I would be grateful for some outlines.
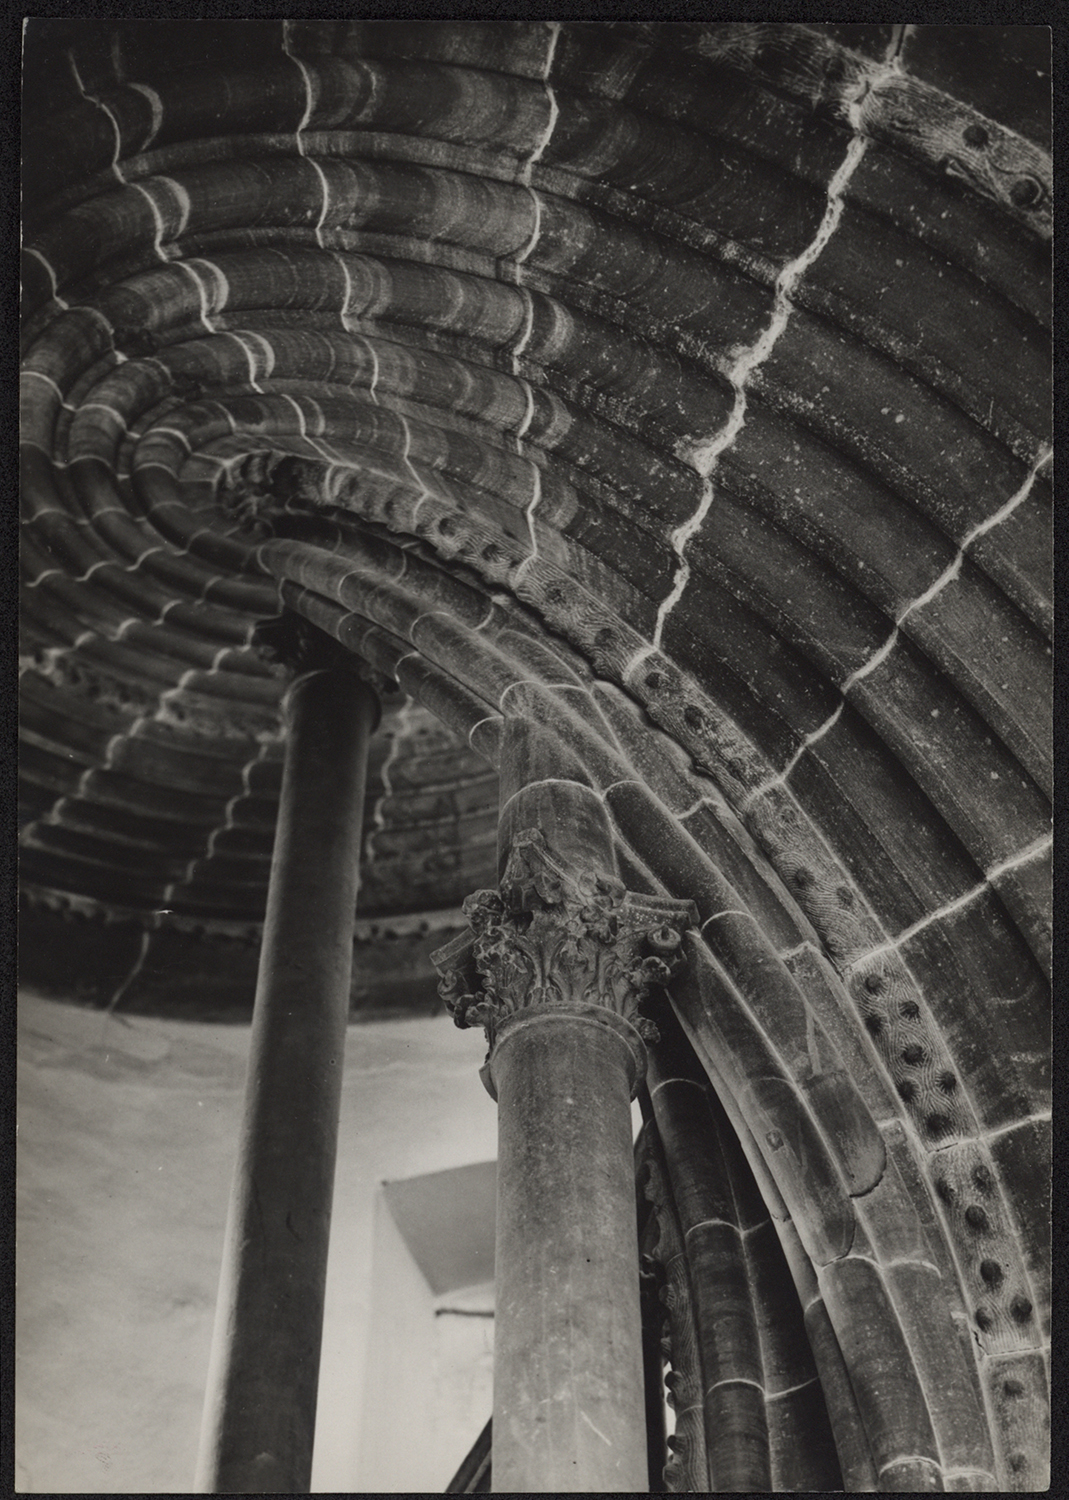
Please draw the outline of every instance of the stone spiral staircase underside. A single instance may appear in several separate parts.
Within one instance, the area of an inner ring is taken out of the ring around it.
[[[248,1012],[281,768],[281,674],[252,645],[257,622],[296,609],[397,682],[372,759],[354,1007],[413,1003],[465,894],[495,880],[496,761],[503,721],[519,716],[609,808],[628,885],[695,900],[702,921],[651,1078],[653,1179],[678,1352],[694,1334],[673,1485],[703,1489],[1038,1489],[1045,1483],[1049,1256],[1050,448],[1048,34],[1040,28],[867,26],[32,21],[27,34],[23,372],[22,861],[25,972],[101,1003],[200,1015]]]

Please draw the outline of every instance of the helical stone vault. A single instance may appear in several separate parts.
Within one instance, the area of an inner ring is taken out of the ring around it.
[[[389,683],[371,763],[357,939],[377,978],[353,1009],[424,995],[431,950],[462,930],[464,897],[497,881],[498,771],[505,741],[602,804],[628,891],[696,906],[684,968],[651,1008],[647,1181],[679,1412],[669,1487],[702,1490],[1036,1490],[1046,1485],[1049,1306],[1050,408],[1049,278],[1050,169],[1029,28],[691,24],[33,21],[27,34],[22,434],[21,837],[25,966],[46,978],[74,956],[91,1003],[213,1015],[249,1001],[281,773],[283,668],[258,646],[257,626],[288,611],[329,635]]]

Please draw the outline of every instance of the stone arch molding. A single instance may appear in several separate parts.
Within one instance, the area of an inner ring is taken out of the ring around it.
[[[508,735],[539,773],[583,789],[611,822],[621,877],[631,891],[694,901],[698,914],[653,1065],[653,1105],[670,1176],[709,1150],[681,1143],[673,1082],[710,1089],[732,1181],[753,1178],[786,1259],[811,1352],[778,1358],[767,1330],[778,1304],[740,1251],[748,1335],[705,1371],[713,1389],[760,1389],[759,1439],[718,1461],[714,1423],[706,1422],[707,1488],[792,1488],[791,1444],[803,1449],[814,1358],[846,1489],[1036,1489],[1045,1451],[1047,1291],[1044,1189],[1048,822],[1045,315],[1039,254],[1049,214],[1049,162],[1032,142],[912,75],[902,27],[857,52],[818,27],[427,26],[415,41],[365,23],[266,23],[202,33],[197,64],[168,75],[165,27],[50,31],[39,49],[44,104],[30,115],[42,177],[28,192],[23,373],[24,679],[37,745],[89,744],[76,782],[39,782],[26,840],[28,879],[106,773],[167,728],[165,757],[201,754],[221,716],[247,740],[271,735],[282,685],[251,647],[258,621],[294,610],[385,674],[496,767]],[[920,328],[910,298],[940,298]],[[56,695],[74,705],[61,732]]]
[[[812,821],[784,794],[773,825],[744,821],[678,742],[651,722],[628,694],[508,598],[441,572],[415,550],[396,549],[397,580],[386,586],[382,552],[359,566],[359,544],[321,549],[285,542],[263,544],[260,561],[282,578],[282,600],[397,681],[498,766],[508,726],[522,725],[522,752],[534,766],[592,791],[612,822],[622,877],[630,890],[696,901],[700,926],[688,935],[689,966],[671,990],[678,1016],[759,1183],[809,1320],[826,1316],[869,1424],[861,1414],[832,1413],[841,1447],[869,1449],[869,1478],[906,1490],[943,1483],[994,1484],[996,1460],[973,1353],[977,1278],[984,1289],[985,1375],[998,1399],[1029,1365],[1034,1381],[1041,1368],[1027,1325],[1038,1293],[1014,1235],[1012,1206],[997,1188],[997,1163],[957,1084],[953,1059],[915,979]],[[848,958],[831,959],[844,943],[845,910],[857,935]],[[876,1393],[892,1370],[896,1407]],[[996,1296],[989,1280],[991,1263],[1000,1267]],[[880,1315],[859,1338],[859,1313],[868,1320]]]

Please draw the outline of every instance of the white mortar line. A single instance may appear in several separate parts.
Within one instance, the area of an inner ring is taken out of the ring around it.
[[[244,648],[228,644],[221,647],[214,653],[210,666],[206,669],[199,667],[192,667],[184,670],[175,686],[161,692],[159,707],[153,716],[154,720],[159,717],[166,701],[177,696],[189,687],[191,681],[199,677],[216,675],[222,670],[222,659],[231,651],[238,651],[248,648],[247,643]]]
[[[513,258],[513,275],[516,285],[520,284],[520,267],[528,258],[538,244],[542,225],[542,206],[540,197],[530,184],[533,168],[541,158],[553,135],[559,116],[559,110],[554,91],[548,81],[562,24],[554,21],[550,26],[550,36],[542,73],[542,80],[549,106],[549,111],[545,129],[521,169],[518,180],[528,191],[534,211],[533,229],[525,245]],[[526,313],[523,327],[511,354],[513,376],[520,378],[519,359],[530,338],[533,326],[533,304],[529,291],[523,287],[526,303]]]
[[[163,249],[163,238],[165,230],[165,225],[161,211],[153,196],[141,182],[136,181],[127,185],[142,195],[150,207],[155,226],[153,249],[159,259],[165,262],[169,259]]]
[[[495,593],[486,599],[486,612],[478,622],[474,625],[473,629],[477,632],[484,630],[494,617],[495,611],[498,606],[499,596]],[[511,604],[511,598],[506,597]]]
[[[808,940],[803,940],[792,948],[782,951],[774,950],[780,961],[785,964],[788,960],[796,957],[804,952],[809,952],[819,958],[823,956],[816,944]]]
[[[903,1464],[910,1463],[925,1465],[943,1473],[942,1465],[938,1459],[929,1454],[901,1453],[882,1465],[877,1472],[877,1479],[892,1469]],[[904,1262],[909,1265],[913,1262]]]
[[[642,663],[659,651],[657,647],[650,643],[643,646],[629,659],[624,668],[624,675],[629,676],[636,672]]]
[[[161,424],[153,426],[152,431],[153,437],[162,434],[177,439],[186,450],[187,455],[193,455],[192,444],[186,433],[179,429]],[[162,467],[157,461],[150,465],[144,467]],[[214,459],[216,455],[198,455]]]
[[[965,551],[975,540],[1001,523],[1027,498],[1039,473],[1050,463],[1053,455],[1053,448],[1045,445],[1037,456],[1025,480],[1017,492],[997,511],[984,521],[973,527],[961,543],[961,550]]]
[[[329,462],[323,477],[323,493],[329,504],[337,504],[339,492],[343,483],[351,472],[345,465],[337,462]]]
[[[257,380],[256,373],[256,360],[253,352],[245,342],[243,334],[231,330],[229,336],[238,343],[245,357],[248,366],[249,376],[249,382],[253,390],[260,394],[264,394]]]
[[[52,289],[52,297],[62,310],[69,310],[70,304],[58,295],[58,281],[53,267],[43,254],[33,246],[24,246],[25,252],[35,257],[44,266],[49,278]],[[39,372],[29,371],[26,373],[35,374]],[[42,375],[41,378],[47,379],[50,378]]]
[[[534,523],[534,517],[542,499],[541,476],[541,468],[532,460],[531,464],[532,474],[532,496],[524,510],[531,550],[529,556],[524,560],[524,564],[528,564],[537,560],[539,553],[537,538]]]
[[[296,414],[299,433],[302,438],[308,438],[305,415],[301,406],[293,396],[287,393],[283,393],[282,399],[290,404]]]
[[[767,1398],[766,1389],[762,1382],[753,1379],[749,1377],[729,1376],[714,1382],[705,1388],[705,1395],[724,1386],[731,1386],[744,1385],[757,1390]]]
[[[222,670],[222,659],[229,651],[249,649],[253,624],[250,628],[244,647],[225,645],[218,649],[209,668],[192,667],[183,671],[176,686],[160,691],[156,707],[151,714],[139,714],[128,729],[112,736],[106,745],[102,765],[89,767],[81,774],[74,792],[59,797],[47,814],[25,827],[19,839],[27,837],[41,824],[56,824],[64,804],[87,793],[90,782],[98,769],[105,770],[112,769],[119,746],[136,738],[145,724],[162,721],[168,699],[181,692],[192,678],[201,675],[210,676]],[[100,632],[89,631],[82,634],[71,647],[52,649],[61,654],[72,652],[79,645]],[[136,616],[122,624],[121,630],[138,621]],[[213,577],[207,581],[203,594],[216,581]],[[164,612],[182,600],[171,600]],[[137,566],[149,552],[145,552],[132,567]],[[162,550],[157,547],[148,551]],[[118,639],[117,634],[109,639]]]
[[[534,317],[533,300],[529,290],[521,285],[519,289],[524,297],[525,307],[524,323],[510,356],[512,361],[512,373],[515,378],[522,379],[519,370],[519,359],[526,347],[533,331],[533,321]]]
[[[215,335],[216,329],[212,326],[209,316],[209,302],[207,289],[191,262],[186,260],[175,261],[176,268],[186,273],[192,280],[196,288],[200,302],[200,319],[207,332],[211,335]]]
[[[310,120],[313,109],[313,91],[311,77],[306,65],[290,51],[290,28],[293,23],[289,20],[283,20],[283,31],[282,52],[300,69],[305,89],[305,109],[295,133],[298,152],[302,157],[306,156],[305,145],[301,135]]]
[[[330,206],[329,191],[329,185],[325,173],[316,159],[305,157],[306,161],[315,171],[320,181],[322,198],[322,205],[319,217],[314,229],[316,240],[320,248],[324,248],[322,233],[322,228]]]
[[[792,1386],[780,1390],[770,1391],[766,1391],[766,1400],[770,1401],[774,1401],[808,1387],[817,1383],[819,1377],[815,1375],[808,1380]]]
[[[1039,858],[1052,847],[1053,835],[1049,833],[1039,838],[1017,854],[997,863],[988,869],[985,877],[988,882],[998,878],[1011,869],[1023,866]]]
[[[644,785],[637,776],[631,776],[618,779],[598,789],[597,794],[603,802],[609,793],[619,787],[642,786]]]
[[[281,740],[282,736],[278,735],[261,737],[256,755],[242,767],[241,776],[243,790],[227,801],[224,810],[224,820],[222,824],[212,829],[206,842],[206,853],[205,858],[209,859],[215,856],[215,841],[220,834],[234,827],[234,814],[237,804],[252,795],[248,778],[253,767],[262,762],[267,751]]]
[[[1044,1124],[1052,1122],[1052,1110],[1041,1110],[982,1133],[976,1138],[981,1142],[986,1143],[1005,1135],[1028,1124]]]
[[[146,84],[124,80],[125,85],[141,94],[149,101],[151,112],[151,128],[149,134],[138,150],[145,152],[158,134],[163,122],[164,114],[162,100],[158,92]]]
[[[329,441],[327,425],[323,410],[318,401],[310,395],[305,394],[301,396],[307,407],[311,408],[314,415],[313,419],[316,423],[316,429],[315,436]]]
[[[241,341],[248,339],[261,346],[264,356],[264,369],[263,378],[269,380],[274,370],[276,361],[275,352],[271,343],[264,335],[252,330],[246,329],[242,331]]]
[[[105,558],[99,560],[90,566],[84,574],[74,578],[72,581],[77,584],[81,584],[86,582],[98,571],[106,565],[118,566],[113,558]]]
[[[751,912],[738,908],[727,908],[713,913],[707,918],[699,923],[698,930],[703,934],[707,926],[720,918],[732,915],[736,915],[747,919],[756,926],[756,920]]]
[[[134,737],[140,727],[153,716],[139,715],[134,721],[129,730],[113,735],[106,744],[102,765],[87,767],[80,775],[73,792],[57,798],[48,812],[25,827],[19,835],[19,844],[26,843],[38,827],[57,825],[64,806],[87,794],[89,786],[98,769],[107,770],[113,768],[115,755],[119,746],[125,741]]]
[[[885,642],[858,668],[848,675],[840,686],[839,692],[843,701],[855,683],[864,679],[877,669],[889,656],[900,635],[899,624],[897,621]],[[836,711],[836,717],[842,710],[842,702]]]
[[[524,390],[526,404],[523,419],[516,430],[515,437],[516,450],[518,454],[522,454],[522,444],[521,440],[526,434],[534,415],[534,400],[533,389],[528,381],[521,377],[517,377]]]
[[[782,268],[776,279],[772,316],[766,328],[752,346],[737,356],[726,375],[734,391],[733,409],[719,432],[684,455],[704,480],[700,500],[693,515],[673,532],[670,539],[679,561],[672,589],[659,608],[653,638],[654,647],[660,647],[666,620],[686,589],[691,573],[684,553],[688,544],[703,525],[714,498],[712,478],[722,453],[733,443],[745,422],[747,402],[746,384],[754,372],[768,358],[787,324],[794,307],[790,299],[795,287],[824,250],[842,219],[845,190],[864,156],[868,143],[861,131],[860,98],[849,106],[848,114],[855,133],[841,163],[828,185],[825,213],[811,244]],[[883,65],[869,73],[863,83],[867,90],[888,74],[900,71],[897,56],[904,36],[895,32]]]
[[[122,141],[121,131],[117,118],[109,107],[98,97],[88,92],[81,77],[73,52],[68,50],[68,58],[73,76],[77,86],[85,98],[94,104],[106,114],[112,125],[115,141],[113,155],[110,168],[120,184],[124,186],[128,186],[119,165]]]
[[[1008,518],[1027,498],[1040,471],[1050,459],[1052,451],[1049,447],[1041,450],[1022,485],[1003,505],[990,516],[970,529],[960,544],[954,558],[932,584],[905,607],[897,616],[894,629],[886,642],[864,665],[846,678],[840,690],[845,695],[853,684],[868,675],[886,659],[895,644],[902,626],[909,616],[929,604],[952,582],[960,576],[966,551],[973,542]]]
[[[992,888],[992,882],[1010,870],[1023,866],[1037,859],[1051,847],[1054,835],[1048,834],[1034,841],[1024,849],[990,867],[982,881],[968,891],[907,927],[887,942],[867,951],[850,962],[851,971],[886,952],[894,952],[932,924],[956,913],[974,902]]]
[[[845,190],[867,150],[867,141],[860,133],[854,117],[855,133],[840,165],[828,185],[824,216],[811,243],[781,269],[775,283],[772,317],[754,344],[737,355],[725,375],[733,391],[733,405],[727,420],[712,437],[696,444],[682,456],[703,479],[701,495],[694,513],[671,533],[670,541],[679,561],[671,590],[659,608],[652,643],[660,648],[666,621],[688,585],[691,570],[685,555],[687,546],[701,528],[714,500],[713,476],[723,453],[732,445],[745,423],[747,408],[747,384],[756,369],[767,360],[787,326],[794,307],[790,297],[801,279],[821,254],[839,226],[843,211]]]
[[[534,222],[531,234],[522,249],[513,258],[513,267],[518,267],[524,263],[537,245],[540,236],[542,207],[540,195],[525,182],[534,210]],[[529,164],[524,170],[528,170]]]
[[[375,344],[364,335],[363,342],[371,358],[372,366],[372,378],[368,390],[369,398],[374,405],[380,405],[377,389],[380,373],[380,368],[378,355]]]
[[[690,806],[684,810],[672,815],[679,821],[683,821],[692,816],[705,806],[714,806],[717,804],[707,795],[703,794]]]
[[[158,173],[154,180],[166,184],[171,190],[178,205],[180,215],[174,238],[176,239],[184,233],[187,228],[192,209],[192,203],[187,189],[175,179]],[[170,250],[161,245],[161,253],[164,259],[169,261],[176,258],[181,254],[172,241]]]
[[[411,713],[415,706],[414,699],[407,698],[398,712],[397,728],[381,770],[383,790],[376,802],[372,815],[372,827],[368,834],[365,846],[365,856],[368,863],[373,864],[376,858],[375,841],[385,828],[385,804],[393,795],[391,776],[392,768],[399,757],[402,741],[410,732]]]
[[[60,399],[62,409],[69,413],[74,414],[78,408],[66,400],[62,390],[53,378],[41,371],[33,369],[20,370],[20,379],[31,378],[39,380],[47,384]],[[47,449],[41,448],[39,444],[31,443],[41,451],[47,453]]]
[[[494,722],[502,723],[504,717],[498,713],[494,713],[486,716],[476,722],[468,732],[468,742],[471,747],[471,741],[476,731],[484,724]]]
[[[139,952],[129,973],[119,986],[104,1012],[105,1027],[121,998],[140,971],[147,955],[152,934],[160,928],[163,917],[169,913],[176,893],[183,885],[187,886],[191,883],[196,867],[204,856],[195,856],[188,861],[182,876],[166,885],[162,894],[163,906],[151,913],[150,922],[143,933]],[[247,777],[252,765],[260,760],[265,750],[272,741],[267,738],[261,740],[257,755],[242,768],[242,784],[247,788]],[[224,827],[232,825],[229,820],[235,803],[242,799],[240,795],[227,802]],[[214,840],[222,828],[215,828],[209,835],[206,846],[210,858],[214,853]]]
[[[1004,521],[1028,498],[1036,478],[1052,457],[1052,449],[1046,446],[1036,458],[1025,480],[1016,492],[989,517],[973,526],[963,539],[954,558],[933,583],[899,612],[890,635],[864,663],[845,678],[838,691],[842,700],[825,722],[803,740],[782,771],[754,790],[745,800],[744,808],[750,807],[757,798],[773,788],[785,783],[803,755],[834,727],[844,708],[846,696],[854,685],[875,671],[889,656],[898,640],[902,626],[909,616],[927,605],[950,583],[959,576],[967,549],[977,539]]]
[[[349,315],[349,305],[352,293],[352,283],[350,271],[342,255],[338,251],[332,253],[343,274],[345,286],[345,294],[340,315],[340,321],[343,328],[346,332],[351,332],[348,326],[347,319]]]
[[[552,137],[559,115],[559,108],[557,104],[554,91],[548,81],[551,72],[562,23],[550,22],[550,38],[542,73],[542,79],[550,109],[546,127],[541,138],[524,165],[520,179],[525,185],[529,186],[534,165],[540,160]]]
[[[443,499],[429,489],[421,476],[417,471],[410,457],[411,439],[411,431],[406,417],[401,413],[395,413],[401,423],[404,434],[403,462],[419,487],[421,493],[413,509],[412,516],[412,525],[414,529],[421,506],[429,499]]]
[[[897,952],[901,946],[909,942],[913,937],[933,924],[964,909],[982,896],[989,888],[985,880],[957,898],[917,921],[886,942],[864,952],[850,962],[851,970],[885,954]]]
[[[804,738],[783,769],[746,796],[740,809],[744,813],[750,810],[757,799],[777,787],[785,784],[804,754],[833,728],[844,710],[845,700],[839,704],[826,721]]]

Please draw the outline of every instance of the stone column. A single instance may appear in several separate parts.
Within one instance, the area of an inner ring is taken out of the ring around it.
[[[434,954],[443,996],[458,1025],[484,1025],[490,1049],[482,1077],[499,1106],[493,1467],[494,1492],[624,1492],[648,1490],[631,1101],[643,1077],[651,1025],[637,1010],[650,984],[667,980],[681,953],[681,929],[697,920],[692,903],[630,894],[614,875],[611,833],[599,802],[585,787],[558,781],[511,802],[503,820],[509,843],[499,890],[477,892],[464,903],[472,930]],[[518,813],[548,799],[536,826],[517,826]]]
[[[298,671],[286,698],[288,738],[260,959],[241,1135],[228,1219],[196,1484],[197,1491],[213,1493],[308,1493],[310,1484],[326,1269],[346,1027],[349,1010],[353,934],[369,737],[379,721],[378,696],[358,674],[359,663],[319,632],[294,618],[261,633],[260,642]]]

